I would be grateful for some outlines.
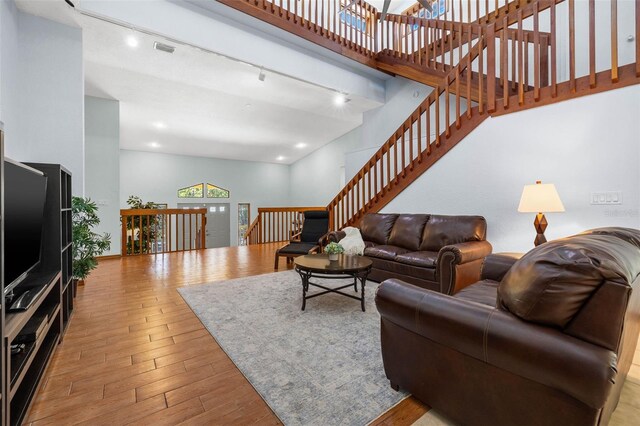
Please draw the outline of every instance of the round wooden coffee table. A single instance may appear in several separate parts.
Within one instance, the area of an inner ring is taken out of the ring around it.
[[[366,279],[372,267],[372,261],[368,258],[362,256],[352,255],[339,255],[338,260],[330,261],[327,254],[313,254],[311,255],[306,255],[295,258],[295,269],[300,275],[302,280],[303,294],[302,310],[305,310],[306,304],[306,300],[312,298],[329,293],[337,293],[350,298],[360,300],[362,312],[365,312],[365,289]],[[353,280],[353,283],[335,288],[330,288],[322,285],[316,282],[310,282],[311,278],[330,279],[346,279]],[[360,281],[361,289],[359,297],[340,291],[341,289],[353,287],[357,295],[358,291],[358,281]],[[307,296],[309,286],[313,286],[323,289],[324,291]]]

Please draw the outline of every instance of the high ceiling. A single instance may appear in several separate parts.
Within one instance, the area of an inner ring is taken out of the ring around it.
[[[120,101],[120,147],[126,149],[255,161],[279,162],[289,164],[360,125],[363,112],[378,106],[375,102],[349,94],[347,103],[337,107],[335,100],[338,95],[335,91],[266,70],[264,82],[259,80],[260,68],[190,46],[179,44],[75,13],[72,19],[83,28],[83,40],[86,94]],[[60,21],[68,20],[63,11],[47,2],[22,1],[17,2],[22,10]],[[153,49],[156,41],[175,46],[175,52],[171,54]]]

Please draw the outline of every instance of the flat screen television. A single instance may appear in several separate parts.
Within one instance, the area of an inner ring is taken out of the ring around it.
[[[4,185],[4,283],[4,295],[8,294],[23,281],[27,274],[40,264],[41,252],[46,194],[47,177],[40,171],[5,158]]]

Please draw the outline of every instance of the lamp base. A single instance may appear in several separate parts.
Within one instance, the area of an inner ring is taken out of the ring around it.
[[[545,235],[544,237],[544,232],[548,225],[546,218],[543,213],[538,213],[534,221],[534,226],[536,230],[537,234],[534,243],[536,247],[543,243],[547,242]]]

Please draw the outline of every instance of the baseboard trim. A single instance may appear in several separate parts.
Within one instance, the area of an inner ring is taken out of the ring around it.
[[[116,254],[114,255],[96,256],[96,258],[98,261],[105,260],[118,259],[122,257],[120,254]]]

